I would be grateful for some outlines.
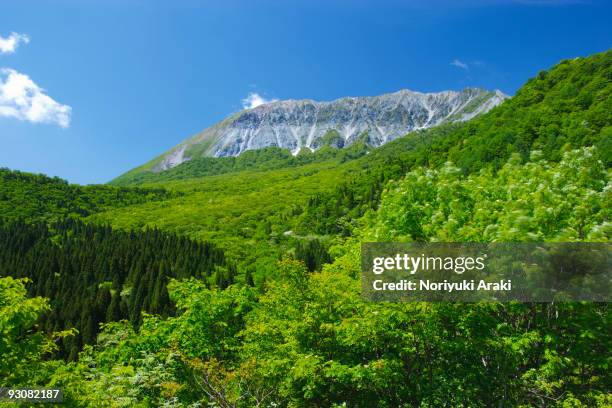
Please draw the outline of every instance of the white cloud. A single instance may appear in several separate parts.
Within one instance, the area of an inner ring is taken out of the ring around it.
[[[2,68],[0,71],[0,117],[9,117],[34,123],[54,123],[64,128],[68,127],[70,123],[71,113],[71,107],[57,102],[49,96],[35,83],[26,75],[18,72],[12,69]]]
[[[8,37],[4,38],[0,36],[0,54],[7,54],[14,53],[18,47],[21,43],[25,44],[29,43],[29,39],[28,35],[12,32]]]
[[[450,65],[458,67],[465,70],[469,70],[469,68],[468,64],[457,59],[454,59],[450,64]]]
[[[271,100],[266,99],[257,93],[251,92],[246,98],[242,99],[243,108],[246,109],[251,109],[264,104],[274,102],[278,100],[279,99],[269,99]]]

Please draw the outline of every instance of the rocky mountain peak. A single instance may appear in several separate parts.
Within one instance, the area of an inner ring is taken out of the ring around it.
[[[206,156],[215,157],[240,155],[244,151],[274,146],[288,149],[295,153],[304,148],[315,150],[324,145],[332,133],[334,140],[332,145],[336,147],[349,146],[357,140],[365,137],[372,146],[379,146],[412,131],[431,127],[450,122],[465,121],[502,103],[508,97],[498,90],[490,91],[478,88],[467,88],[461,91],[445,91],[434,93],[422,93],[404,89],[396,92],[378,96],[344,97],[333,101],[295,100],[280,100],[241,111],[185,141],[162,156],[153,168],[156,172],[168,169],[192,158]]]

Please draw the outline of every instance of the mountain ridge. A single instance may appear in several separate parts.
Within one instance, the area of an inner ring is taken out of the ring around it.
[[[371,145],[376,147],[416,130],[424,129],[446,123],[468,120],[502,103],[508,96],[498,90],[490,91],[479,88],[466,88],[460,91],[447,91],[424,93],[405,89],[376,96],[348,96],[329,101],[316,101],[312,99],[292,99],[270,102],[251,109],[246,109],[233,114],[182,142],[165,153],[128,173],[147,171],[158,172],[169,169],[194,158],[237,156],[247,151],[271,147],[287,149],[296,154],[303,149],[317,150],[324,145],[340,148],[349,146],[363,137]]]

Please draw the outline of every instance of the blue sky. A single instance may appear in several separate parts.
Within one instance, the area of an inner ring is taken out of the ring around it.
[[[406,88],[419,91],[436,91],[476,86],[513,93],[530,77],[561,60],[607,50],[612,45],[612,2],[567,0],[415,1],[256,1],[198,1],[74,0],[40,1],[16,0],[0,4],[0,88],[0,145],[0,167],[43,173],[79,183],[103,183],[155,157],[191,135],[241,109],[248,94],[255,94],[264,99],[303,99],[329,100],[344,96],[374,95]]]

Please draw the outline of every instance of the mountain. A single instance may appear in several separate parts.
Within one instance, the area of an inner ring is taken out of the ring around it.
[[[612,51],[562,62],[538,74],[499,107],[466,122],[450,123],[410,133],[373,150],[359,142],[344,150],[326,147],[294,156],[278,147],[249,151],[238,157],[199,157],[161,173],[145,172],[147,190],[106,186],[78,187],[47,177],[0,170],[0,216],[26,219],[0,223],[0,313],[3,330],[0,364],[0,386],[36,385],[62,388],[65,405],[94,407],[116,405],[152,406],[177,405],[265,406],[464,406],[534,406],[610,406],[609,311],[607,303],[571,302],[512,304],[493,303],[467,304],[432,303],[427,306],[366,301],[361,295],[359,242],[377,241],[458,242],[610,241],[612,138]],[[47,353],[59,347],[77,361],[67,365]],[[324,135],[324,144],[332,144],[337,134]],[[61,219],[77,214],[84,222]],[[74,326],[79,333],[57,332]]]
[[[461,91],[447,91],[436,93],[423,93],[405,90],[373,97],[346,97],[329,102],[319,102],[311,100],[288,100],[273,102],[239,112],[183,142],[169,151],[132,172],[148,171],[159,172],[176,166],[193,158],[237,156],[246,151],[276,146],[297,153],[304,148],[315,150],[325,145],[341,148],[349,145],[364,137],[370,145],[379,146],[415,130],[428,128],[444,123],[468,120],[495,107],[508,97],[501,92],[472,88],[467,88]]]

